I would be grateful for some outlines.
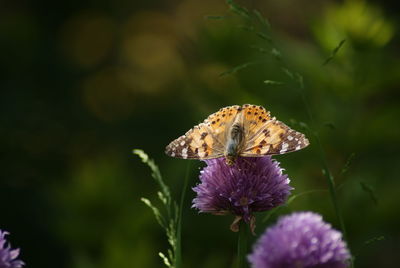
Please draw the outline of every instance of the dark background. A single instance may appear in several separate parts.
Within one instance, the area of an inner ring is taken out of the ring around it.
[[[398,262],[400,236],[398,154],[400,132],[399,123],[400,110],[399,101],[400,70],[397,1],[308,1],[304,0],[266,1],[241,1],[249,10],[257,9],[270,20],[272,37],[282,56],[282,61],[275,60],[266,41],[239,27],[244,21],[230,12],[224,1],[207,0],[157,1],[119,1],[9,1],[0,3],[0,73],[1,77],[0,130],[1,150],[0,211],[0,229],[9,230],[12,247],[20,247],[27,267],[72,267],[76,268],[105,267],[163,267],[157,253],[167,248],[166,238],[151,213],[139,200],[143,196],[155,200],[157,189],[148,169],[131,152],[134,147],[144,149],[156,162],[176,198],[180,195],[187,161],[169,158],[163,152],[167,144],[220,108],[228,105],[249,103],[263,105],[276,117],[310,136],[311,144],[307,149],[291,154],[276,157],[291,179],[295,194],[316,189],[324,190],[300,196],[280,213],[309,210],[321,213],[335,228],[339,228],[321,166],[321,158],[315,141],[307,130],[302,130],[297,122],[304,122],[320,135],[328,163],[338,186],[338,197],[347,229],[348,239],[357,267],[395,267]],[[184,209],[183,228],[183,260],[186,267],[230,267],[235,261],[236,235],[229,230],[232,216],[220,217],[198,213],[190,207],[194,193],[189,189]],[[310,121],[298,87],[282,70],[283,63],[292,71],[304,75],[304,92],[315,122]],[[190,188],[197,184],[200,161],[191,163]],[[321,65],[343,38],[347,41],[328,65]],[[257,62],[233,73],[219,76],[224,72],[244,63]],[[258,235],[276,219],[263,223],[259,218]],[[354,157],[345,173],[340,172],[353,152]],[[226,19],[206,19],[206,15],[226,15]],[[280,81],[282,85],[264,84],[264,80]],[[266,48],[265,54],[253,46]]]

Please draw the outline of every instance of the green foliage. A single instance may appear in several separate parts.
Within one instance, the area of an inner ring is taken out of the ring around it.
[[[171,194],[169,188],[164,182],[158,167],[153,160],[149,158],[147,154],[142,150],[136,149],[132,152],[139,156],[143,162],[151,169],[151,175],[157,183],[161,190],[162,191],[157,192],[159,198],[163,205],[166,212],[166,216],[163,216],[159,209],[146,198],[141,198],[141,201],[151,209],[158,223],[164,230],[166,234],[168,242],[171,248],[168,251],[168,255],[161,252],[158,254],[166,266],[172,268],[181,268],[180,229],[180,220],[179,216],[180,210],[177,203],[171,198]]]
[[[139,161],[130,161],[130,148],[143,148],[155,158],[172,193],[180,192],[187,162],[165,157],[162,150],[170,141],[223,106],[248,103],[263,105],[277,118],[310,137],[312,145],[297,153],[276,157],[285,168],[294,188],[293,196],[314,189],[323,189],[322,193],[306,194],[272,214],[270,218],[295,210],[311,210],[321,213],[336,229],[340,228],[327,187],[325,170],[322,174],[318,149],[313,132],[318,132],[329,169],[335,176],[335,186],[352,250],[357,257],[357,267],[391,267],[400,248],[398,229],[400,218],[398,211],[400,182],[397,167],[400,160],[398,149],[400,106],[398,92],[400,81],[400,63],[398,55],[398,21],[391,2],[362,0],[318,1],[310,5],[295,1],[229,1],[228,6],[220,1],[155,1],[73,2],[59,2],[60,8],[53,10],[45,2],[32,5],[14,5],[3,12],[0,33],[2,52],[2,117],[1,146],[3,153],[0,198],[2,202],[2,228],[10,230],[21,248],[23,259],[29,267],[92,268],[156,267],[164,265],[155,252],[168,247],[163,229],[159,228],[152,211],[140,201],[140,197],[156,196],[149,199],[166,220],[167,195],[150,177],[147,168]],[[182,212],[185,220],[182,237],[191,244],[183,248],[186,267],[232,267],[235,261],[235,240],[228,228],[232,218],[199,214],[189,209]],[[370,237],[386,237],[365,247],[364,243]],[[259,220],[255,231],[262,232],[263,222]],[[234,68],[251,62],[246,68]],[[163,250],[165,257],[169,259],[168,250]],[[321,65],[333,55],[327,65]],[[339,49],[340,40],[346,40]],[[233,72],[219,76],[228,70]],[[357,157],[348,157],[354,152]]]
[[[363,191],[365,191],[369,196],[375,205],[378,205],[378,198],[376,196],[375,191],[368,183],[364,182],[360,182],[360,185]]]
[[[248,67],[257,63],[259,62],[257,61],[251,61],[253,62],[248,62],[237,66],[229,70],[225,71],[219,75],[220,77],[231,74],[234,74],[239,71]]]
[[[314,137],[311,141],[316,143],[320,160],[322,164],[323,172],[326,178],[334,209],[342,230],[344,239],[347,240],[346,230],[341,210],[337,196],[334,178],[328,166],[327,161],[325,156],[326,154],[323,148],[318,132],[311,129],[310,133]],[[311,123],[314,127],[316,124],[313,114],[307,100],[304,92],[305,88],[303,76],[297,72],[291,71],[284,63],[281,69],[292,81],[298,89],[302,98],[304,106],[307,111]],[[232,11],[248,20],[252,20],[247,9],[239,6],[232,1],[227,1]],[[261,22],[265,32],[269,30],[270,26],[259,12],[253,12],[256,18]],[[330,57],[322,64],[325,65],[332,60],[346,40],[342,40],[339,44],[333,51]],[[274,43],[271,37],[263,32],[255,32],[257,36],[267,41],[269,45]],[[282,65],[282,54],[274,45],[272,54]],[[251,25],[249,29],[256,29]],[[268,214],[264,220],[269,218]],[[248,67],[246,64],[242,68]],[[271,80],[263,80],[267,82]],[[309,127],[304,124],[304,126]]]
[[[311,190],[303,192],[290,196],[284,205],[276,207],[264,213],[262,213],[263,215],[262,222],[266,222],[271,219],[274,215],[278,214],[284,207],[288,207],[294,200],[301,196],[310,194],[318,192],[325,192],[328,190],[322,189],[314,189],[316,190]]]
[[[340,41],[338,45],[334,48],[330,56],[324,61],[322,65],[323,65],[323,66],[327,64],[333,59],[340,49],[344,44],[346,40],[344,39]]]
[[[268,85],[280,85],[285,84],[283,82],[268,80],[264,80],[264,83]]]

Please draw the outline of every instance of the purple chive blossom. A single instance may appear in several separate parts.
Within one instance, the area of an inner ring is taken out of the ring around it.
[[[8,232],[4,231],[4,232],[0,230],[0,268],[19,268],[23,266],[24,262],[20,260],[16,259],[18,257],[19,253],[19,249],[11,249],[5,238],[5,236],[9,234]]]
[[[193,207],[198,209],[201,212],[206,212],[218,215],[222,215],[230,213],[237,216],[231,227],[233,231],[238,231],[238,224],[241,219],[250,224],[251,230],[255,229],[253,212],[259,212],[268,210],[278,206],[284,204],[293,187],[289,186],[290,181],[287,176],[282,174],[282,170],[277,161],[272,160],[270,156],[264,157],[249,157],[243,158],[239,157],[235,162],[233,166],[228,166],[224,158],[205,160],[207,165],[200,173],[200,183],[192,189],[197,193],[197,197],[193,201]]]
[[[253,268],[317,268],[343,268],[348,267],[348,262],[350,254],[340,232],[333,229],[330,224],[324,222],[320,215],[310,212],[300,212],[283,217],[278,220],[277,224],[267,229],[255,245],[252,254],[247,257]]]

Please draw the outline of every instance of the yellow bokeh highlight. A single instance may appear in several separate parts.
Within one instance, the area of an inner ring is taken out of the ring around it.
[[[121,41],[120,58],[126,68],[122,76],[124,83],[128,84],[132,90],[145,93],[154,94],[167,89],[170,84],[183,77],[184,71],[184,64],[179,51],[179,44],[174,28],[173,18],[163,13],[157,12],[148,13],[147,12],[135,14],[127,21],[123,27],[123,40]]]
[[[324,48],[331,50],[337,45],[340,40],[345,39],[349,42],[355,44],[360,44],[364,46],[379,47],[383,46],[391,40],[395,31],[394,25],[389,20],[385,18],[380,8],[369,4],[363,0],[347,0],[341,5],[333,5],[327,8],[325,14],[323,14],[322,21],[315,22],[314,27],[314,33]],[[345,45],[344,50],[348,50]]]
[[[113,121],[128,118],[132,113],[135,101],[134,95],[129,85],[123,83],[122,77],[125,70],[118,68],[109,68],[98,72],[88,78],[82,83],[83,93],[83,99],[88,109],[98,118],[105,121]]]
[[[83,68],[90,68],[99,64],[107,58],[112,48],[115,38],[115,26],[113,21],[107,16],[101,13],[91,11],[86,12],[82,12],[70,18],[64,25],[61,30],[61,41],[60,39],[62,50],[69,61]]]
[[[182,1],[177,7],[175,11],[176,22],[175,23],[177,31],[185,35],[185,37],[193,39],[197,39],[198,35],[198,29],[204,26],[207,22],[205,18],[208,15],[220,15],[226,13],[227,7],[223,1],[207,0],[200,1],[196,0],[189,0],[185,1]]]

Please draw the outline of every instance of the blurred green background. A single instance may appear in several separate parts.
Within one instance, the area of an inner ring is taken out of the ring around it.
[[[10,230],[12,246],[21,248],[23,260],[31,267],[90,268],[127,267],[163,267],[157,253],[167,248],[166,238],[149,210],[139,199],[144,196],[156,201],[157,189],[148,169],[131,152],[133,148],[142,148],[154,159],[175,196],[179,198],[188,161],[169,158],[163,152],[167,144],[220,108],[228,105],[249,103],[263,105],[275,116],[298,130],[302,130],[296,122],[305,122],[320,134],[329,166],[339,186],[338,194],[356,267],[395,267],[399,263],[400,241],[400,181],[397,171],[399,161],[400,73],[398,23],[399,10],[397,1],[325,0],[239,1],[250,10],[257,9],[270,20],[272,37],[282,56],[282,61],[275,60],[268,42],[251,32],[242,29],[245,22],[233,14],[223,0],[174,0],[134,1],[9,1],[0,3],[1,131],[0,229]],[[185,267],[231,267],[235,260],[237,236],[228,229],[233,217],[201,214],[190,208],[194,193],[189,189],[183,213],[183,259]],[[327,183],[321,171],[321,159],[315,141],[311,137],[311,146],[299,152],[276,157],[291,179],[295,194],[314,189],[327,189]],[[279,213],[310,209],[320,214],[339,229],[328,191],[319,191],[299,197]],[[304,75],[305,95],[316,123],[310,122],[299,89],[282,70],[283,63],[292,71]],[[192,161],[189,186],[193,187],[198,181],[200,162]],[[343,38],[345,43],[329,63],[322,65]],[[264,224],[259,217],[256,231],[259,235],[275,218]],[[221,76],[225,72],[247,62],[255,62],[247,67]],[[340,172],[353,152],[354,156],[346,173]],[[223,19],[207,18],[208,15],[224,15]],[[265,84],[265,80],[279,81],[284,84]]]

